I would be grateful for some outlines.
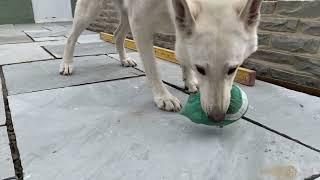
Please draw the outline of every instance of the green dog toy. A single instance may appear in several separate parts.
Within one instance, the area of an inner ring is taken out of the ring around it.
[[[195,93],[191,94],[186,104],[180,112],[180,114],[181,114],[187,117],[193,122],[199,124],[203,124],[211,126],[217,126],[222,127],[230,124],[235,122],[241,118],[246,112],[248,108],[248,101],[247,96],[244,91],[241,90],[239,86],[233,85],[232,87],[231,94],[230,105],[226,114],[225,120],[219,122],[215,122],[215,121],[208,118],[206,114],[203,110],[201,106],[200,97],[200,93]]]

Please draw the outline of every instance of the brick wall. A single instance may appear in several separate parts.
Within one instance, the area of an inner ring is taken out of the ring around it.
[[[288,81],[294,83],[311,87],[320,88],[320,9],[320,1],[287,1],[265,0],[262,6],[262,17],[259,29],[259,50],[255,53],[245,62],[244,67],[257,70],[258,76],[271,78]],[[105,5],[105,9],[101,15],[90,27],[91,30],[100,31],[111,33],[115,30],[118,24],[118,14],[110,0],[106,0]],[[157,34],[154,37],[154,44],[161,47],[172,49],[174,48],[174,37]],[[130,33],[127,37],[131,38]]]
[[[259,76],[274,78],[320,89],[320,6],[320,1],[264,1],[262,8],[262,17],[259,28],[259,50],[255,53],[245,62],[244,66],[253,69],[257,70]]]

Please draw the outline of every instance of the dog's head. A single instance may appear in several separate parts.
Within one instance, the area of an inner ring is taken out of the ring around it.
[[[260,9],[262,0],[230,0],[226,1],[212,0],[172,0],[176,22],[177,34],[177,46],[184,47],[177,51],[178,58],[187,55],[195,72],[199,83],[199,90],[201,94],[201,101],[202,107],[209,117],[218,120],[223,120],[230,103],[230,91],[238,68],[248,56],[257,50],[257,29],[260,16]]]

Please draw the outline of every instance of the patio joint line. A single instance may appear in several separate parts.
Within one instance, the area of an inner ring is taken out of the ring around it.
[[[38,62],[41,62],[55,60],[59,60],[57,59],[43,59],[41,60],[35,60],[22,62],[18,62],[5,64],[2,64],[2,66],[9,66],[13,65],[26,64]]]
[[[1,180],[16,180],[16,177],[8,177],[10,178],[5,178]]]
[[[34,42],[36,42],[30,35],[23,31],[24,34],[28,37]]]
[[[137,75],[135,74],[134,76],[124,77],[108,80],[104,80],[91,82],[78,84],[74,85],[64,86],[54,88],[50,88],[39,90],[23,92],[24,93],[18,93],[10,94],[10,96],[25,94],[35,93],[37,92],[48,91],[58,89],[60,89],[72,87],[76,87],[85,85],[96,84],[107,82],[119,81],[124,80],[137,78],[141,77],[145,77],[145,74]],[[133,71],[132,73],[134,74]]]
[[[42,26],[40,27],[46,30],[52,31],[52,30],[46,27]]]
[[[34,41],[30,41],[32,42],[11,42],[3,44],[0,44],[0,46],[7,45],[12,45],[25,44],[34,43]],[[31,38],[31,40],[32,40],[32,39]]]
[[[5,107],[6,124],[7,128],[7,132],[9,140],[9,144],[13,161],[14,166],[15,174],[18,179],[19,180],[23,180],[23,169],[20,156],[19,150],[17,145],[17,141],[13,125],[10,107],[9,108],[8,93],[6,83],[3,71],[2,66],[0,66],[0,76],[2,83],[3,98]]]
[[[253,124],[263,128],[267,130],[283,137],[301,145],[307,148],[317,152],[320,153],[320,149],[318,149],[314,147],[304,143],[301,141],[293,138],[285,134],[273,129],[262,124],[245,116],[244,116],[241,118]],[[180,91],[185,93],[186,94],[191,94],[187,92],[182,88],[176,85],[174,85],[170,83],[163,81],[166,84]]]
[[[21,62],[10,63],[6,64],[2,64],[2,66],[8,66],[13,65],[26,64],[38,62],[53,61],[60,60],[63,58],[57,58],[53,57],[53,59],[44,59],[36,60]],[[74,58],[85,57],[92,57],[105,56],[113,59],[115,59],[111,57],[106,54],[98,54],[94,55],[85,55],[77,56],[73,56]],[[142,70],[135,68],[136,70],[140,70],[138,71],[145,73]],[[39,46],[43,48],[45,47],[41,46]],[[76,62],[77,62],[77,60],[73,61]]]
[[[39,46],[50,55],[55,59],[58,59],[58,57],[57,57],[47,49],[43,46]],[[61,57],[60,59],[62,59]]]
[[[315,180],[319,178],[320,178],[320,174],[317,174],[313,175],[304,179],[305,180]]]

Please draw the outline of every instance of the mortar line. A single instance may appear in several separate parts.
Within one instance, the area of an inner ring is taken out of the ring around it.
[[[40,60],[36,60],[30,61],[20,62],[5,64],[0,65],[3,66],[9,66],[13,65],[26,64],[37,62],[42,62],[47,61],[56,60],[58,59],[42,59]]]
[[[10,43],[0,44],[0,46],[9,45],[14,45],[23,44],[27,44],[36,43],[33,41],[29,42],[13,42],[11,43],[9,42]]]
[[[13,65],[26,64],[38,62],[52,61],[56,60],[60,60],[63,58],[55,58],[51,59],[44,59],[36,60],[21,62],[11,63],[5,64],[0,65],[2,66],[8,66]],[[113,57],[111,57],[106,54],[97,54],[95,55],[85,55],[77,56],[73,56],[74,58],[89,57],[105,56],[112,58]],[[76,59],[75,62],[77,61]],[[41,45],[40,47],[42,47]]]
[[[97,84],[107,82],[119,81],[124,80],[137,78],[141,77],[145,77],[145,74],[137,75],[137,74],[134,76],[124,77],[118,78],[107,80],[96,81],[92,82],[76,84],[75,85],[63,86],[54,88],[50,88],[38,90],[25,92],[21,93],[18,93],[10,94],[10,96],[26,94],[29,94],[38,92],[54,90],[59,89],[74,87],[85,86],[83,85]]]
[[[305,180],[315,180],[319,178],[320,178],[320,174],[317,174],[313,175],[304,179]]]
[[[23,31],[24,34],[28,37],[34,42],[37,42],[33,39],[34,38],[30,36],[30,35]]]
[[[18,179],[19,180],[23,180],[23,169],[20,156],[19,149],[17,145],[17,141],[16,136],[13,125],[10,107],[9,108],[8,93],[6,83],[6,82],[3,71],[2,66],[0,66],[0,76],[2,83],[2,90],[4,103],[5,107],[6,123],[7,129],[7,133],[9,140],[9,144],[11,152],[11,154],[14,166],[15,174]]]
[[[10,178],[5,178],[1,180],[16,180],[16,177],[8,177]]]
[[[57,59],[57,57],[43,46],[39,46],[50,55],[55,59]]]

